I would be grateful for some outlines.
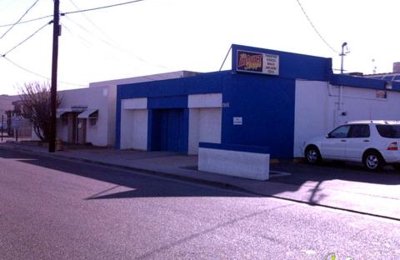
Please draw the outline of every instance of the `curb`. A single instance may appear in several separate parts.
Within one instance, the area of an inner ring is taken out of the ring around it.
[[[312,206],[317,206],[337,210],[354,213],[375,217],[383,218],[391,220],[400,221],[400,217],[394,217],[386,215],[372,213],[365,211],[356,210],[349,208],[345,208],[319,203],[315,203],[285,196],[279,196],[271,194],[267,194],[240,187],[236,185],[225,182],[204,179],[187,176],[154,170],[144,169],[142,168],[117,164],[84,158],[80,158],[61,154],[53,154],[41,151],[35,151],[26,147],[18,146],[0,146],[0,149],[5,150],[14,150],[26,153],[37,153],[45,157],[56,158],[61,160],[76,161],[121,169],[130,171],[134,171],[138,174],[143,174],[170,179],[185,181],[191,183],[201,184],[233,191],[241,192],[258,197],[266,197],[304,204]]]
[[[131,166],[127,166],[106,162],[91,159],[83,158],[79,158],[71,156],[59,154],[56,153],[52,154],[47,152],[39,151],[35,151],[26,147],[18,147],[14,146],[12,147],[8,147],[0,146],[0,149],[5,150],[10,149],[26,153],[37,153],[42,156],[60,159],[60,160],[77,161],[87,163],[94,164],[126,170],[133,171],[136,173],[140,174],[140,173],[164,178],[180,180],[192,183],[198,183],[215,187],[217,187],[234,191],[242,192],[258,196],[261,196],[256,193],[240,187],[230,184],[216,181],[208,180],[175,174],[153,170],[145,169]]]

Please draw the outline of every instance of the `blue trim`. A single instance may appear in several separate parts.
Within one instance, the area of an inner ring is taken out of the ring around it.
[[[188,153],[189,147],[189,109],[184,109],[183,113],[183,117],[181,129],[181,135],[180,142],[181,140],[180,147],[180,152],[184,153]]]
[[[119,90],[119,86],[117,86],[117,93],[116,108],[116,112],[115,118],[116,116],[115,129],[115,148],[119,150],[120,149],[121,149],[121,109],[121,100],[119,96],[120,91]]]
[[[191,77],[175,79],[171,79],[159,81],[155,81],[122,85],[118,85],[118,100],[122,99],[147,97],[148,98],[154,97],[183,96],[194,94],[217,93],[221,93],[222,89],[222,84],[224,80],[224,77],[228,77],[231,75],[231,71],[218,72],[206,73]]]
[[[148,110],[148,121],[147,138],[147,150],[150,151],[152,150],[153,142],[152,134],[153,132],[152,130],[154,126],[153,124],[154,120],[154,111],[152,110]]]
[[[372,78],[366,78],[340,74],[335,74],[331,76],[330,80],[330,84],[340,86],[344,86],[368,89],[385,90],[386,84],[389,82],[384,80]],[[399,92],[400,90],[400,82],[396,82],[388,81],[392,84],[392,88],[391,91],[394,91]]]
[[[162,96],[160,97],[154,97],[148,98],[148,109],[164,109],[183,108],[187,108],[188,106],[188,96]]]
[[[249,146],[230,144],[222,144],[212,143],[200,142],[199,145],[200,148],[207,148],[220,150],[224,150],[237,151],[254,153],[269,154],[271,150],[267,147]]]
[[[330,83],[333,85],[354,87],[372,89],[378,89],[382,90],[386,87],[385,86],[386,81],[368,78],[355,77],[353,76],[338,74],[336,74],[331,76]]]

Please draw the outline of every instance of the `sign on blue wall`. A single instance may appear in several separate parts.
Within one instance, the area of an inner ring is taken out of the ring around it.
[[[237,71],[254,73],[258,73],[272,75],[279,75],[279,55],[270,54],[266,53],[261,53],[238,50],[236,57],[237,57],[236,62],[236,69]]]
[[[329,81],[332,75],[332,59],[293,53],[279,51],[275,50],[258,48],[247,46],[232,44],[232,71],[240,73],[250,73],[271,76],[278,76],[284,78]]]

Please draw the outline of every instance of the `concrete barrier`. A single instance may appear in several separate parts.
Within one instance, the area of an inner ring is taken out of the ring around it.
[[[198,166],[200,171],[204,171],[209,172],[257,180],[269,180],[269,174],[270,156],[268,148],[262,147],[257,147],[219,144],[207,143],[200,143],[199,145]]]

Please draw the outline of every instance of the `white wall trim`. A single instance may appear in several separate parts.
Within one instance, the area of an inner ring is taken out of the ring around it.
[[[123,99],[122,102],[122,108],[125,109],[147,109],[148,98],[133,98],[131,99]]]
[[[188,108],[207,108],[218,107],[222,107],[222,93],[214,93],[212,94],[203,94],[189,95],[188,98]]]

